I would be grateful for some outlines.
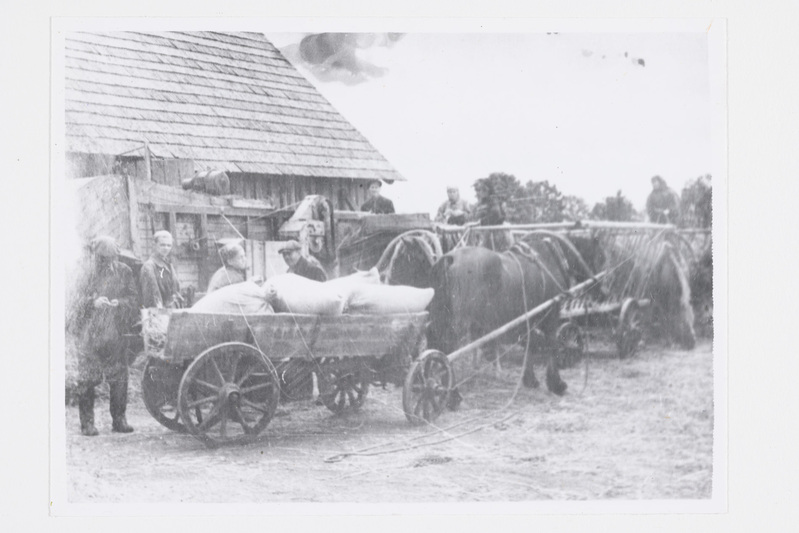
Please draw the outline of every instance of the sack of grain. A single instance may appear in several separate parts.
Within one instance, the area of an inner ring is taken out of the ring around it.
[[[347,288],[347,289],[354,285],[363,284],[371,284],[375,285],[380,284],[380,276],[376,267],[374,267],[370,270],[366,271],[358,271],[350,275],[326,281],[325,285],[330,287]]]
[[[197,302],[187,311],[203,313],[234,314],[266,314],[274,312],[267,301],[266,292],[263,288],[252,282],[248,281],[222,287],[206,295]]]
[[[385,314],[418,313],[424,311],[430,303],[434,295],[434,289],[430,288],[423,289],[407,286],[375,285],[362,284],[353,287],[349,296],[347,314]]]
[[[325,283],[312,280],[290,273],[271,277],[264,285],[267,300],[272,306],[276,312],[283,313],[326,315],[338,315],[342,314],[346,301],[346,292],[335,286],[329,286]]]

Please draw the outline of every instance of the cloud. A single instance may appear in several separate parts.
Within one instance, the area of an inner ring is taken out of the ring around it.
[[[378,64],[377,51],[391,48],[404,36],[400,33],[320,33],[305,35],[298,43],[293,43],[281,48],[281,51],[287,59],[296,65],[306,67],[319,81],[328,82],[336,81],[349,85],[359,84],[385,75],[389,70]]]

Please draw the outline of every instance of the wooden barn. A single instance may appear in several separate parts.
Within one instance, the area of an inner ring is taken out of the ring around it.
[[[253,275],[267,274],[271,242],[279,240],[277,230],[304,197],[315,194],[329,198],[335,210],[354,211],[365,201],[369,180],[380,179],[388,183],[404,179],[368,141],[282,56],[278,49],[259,33],[173,32],[118,32],[110,33],[69,33],[66,38],[66,145],[68,178],[82,179],[76,183],[82,208],[80,231],[86,238],[101,232],[113,234],[140,259],[152,253],[152,232],[168,228],[176,238],[174,255],[182,284],[203,289],[219,262],[213,243],[230,238],[244,239],[251,254]],[[182,189],[182,183],[198,173],[223,170],[229,178],[229,191],[218,196]]]

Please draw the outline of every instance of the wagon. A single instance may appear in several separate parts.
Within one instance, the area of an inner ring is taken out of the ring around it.
[[[206,314],[187,311],[150,309],[143,311],[143,333],[147,358],[142,380],[142,394],[146,408],[159,423],[172,430],[191,434],[209,446],[251,442],[262,432],[273,418],[280,403],[298,399],[294,392],[315,380],[321,402],[334,413],[360,408],[366,398],[370,385],[391,383],[403,387],[403,406],[407,419],[413,421],[430,419],[430,412],[446,404],[451,382],[448,376],[427,379],[431,372],[437,372],[435,352],[425,350],[425,329],[428,317],[427,312],[393,315],[352,315],[330,316],[287,314],[256,314],[252,315]]]

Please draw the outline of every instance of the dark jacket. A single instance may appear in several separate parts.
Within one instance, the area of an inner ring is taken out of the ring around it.
[[[395,211],[392,201],[381,196],[368,199],[361,207],[359,211],[365,212],[369,212],[373,214],[393,214]]]
[[[143,264],[140,275],[142,305],[146,308],[158,308],[177,307],[180,289],[177,274],[171,262],[164,261],[160,257],[153,255]]]
[[[83,350],[92,351],[116,345],[122,341],[122,335],[129,332],[137,319],[138,296],[133,273],[127,265],[117,261],[112,261],[100,269],[93,269],[82,281],[76,301],[72,302],[67,324],[68,329],[75,337]],[[105,306],[98,308],[94,308],[94,300],[104,296],[110,300],[117,300],[118,305],[114,307]]]
[[[650,222],[677,224],[680,219],[680,199],[676,192],[671,188],[665,187],[665,188],[652,191],[648,197],[646,207]],[[668,209],[668,214],[664,213]]]
[[[505,215],[501,202],[497,196],[491,196],[486,199],[478,203],[472,213],[471,220],[476,221],[483,226],[491,226],[500,225],[505,222]]]
[[[304,257],[300,257],[298,261],[294,266],[289,268],[288,272],[313,280],[322,282],[327,281],[327,276],[323,269],[311,263]]]

